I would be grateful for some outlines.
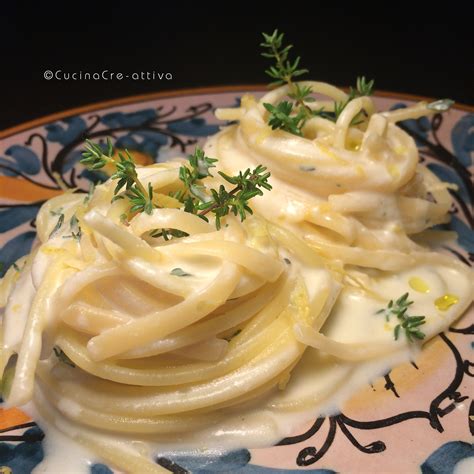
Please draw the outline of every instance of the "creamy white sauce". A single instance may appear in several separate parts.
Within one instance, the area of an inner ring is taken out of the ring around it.
[[[102,433],[101,437],[124,443],[127,449],[145,450],[156,455],[166,455],[172,453],[196,453],[205,450],[220,450],[269,446],[296,432],[317,416],[334,414],[355,392],[385,373],[392,367],[416,358],[420,347],[416,344],[410,345],[402,342],[398,351],[389,356],[361,363],[343,362],[309,347],[295,368],[284,390],[274,388],[270,392],[231,410],[225,420],[214,426],[179,435],[156,436],[155,442],[147,447],[138,438],[116,437]],[[408,291],[414,302],[409,313],[426,315],[427,321],[422,330],[430,337],[446,326],[457,310],[456,305],[441,312],[433,303],[436,298],[447,293],[454,293],[461,299],[470,298],[471,284],[456,269],[434,264],[425,264],[394,274],[375,273],[370,275],[375,284],[376,291],[387,301]],[[334,340],[347,343],[380,341],[393,342],[394,318],[387,322],[383,315],[376,314],[385,304],[356,291],[344,290],[339,297],[328,321],[323,328],[323,333]],[[96,456],[76,443],[40,416],[33,403],[24,408],[37,421],[46,434],[44,442],[45,459],[33,472],[41,473],[87,474]],[[5,346],[11,349],[15,349],[21,339],[26,318],[37,288],[48,265],[48,256],[40,251],[34,260],[32,272],[25,272],[20,278],[5,313],[16,311],[15,325],[6,325]],[[255,210],[264,209],[266,216],[275,221],[284,219],[288,226],[303,220],[307,210],[304,202],[317,202],[313,196],[272,176],[273,191],[255,201]],[[207,281],[216,276],[220,266],[210,264],[209,259],[192,261],[183,259],[163,268],[168,273],[176,266]],[[305,280],[310,300],[321,289],[328,285],[328,272],[324,269],[304,267],[288,255]],[[253,166],[250,156],[237,150],[232,150],[232,161],[225,159],[226,154],[221,151],[223,171],[233,172]],[[58,405],[61,410],[80,420],[80,406],[68,400],[61,400]],[[425,293],[411,291],[408,281],[414,277],[422,279],[430,289]],[[61,423],[61,415],[56,412],[56,422],[61,430],[67,433],[71,430],[69,422]],[[460,474],[473,466],[466,459],[458,466]],[[394,233],[381,228],[380,238],[389,241]],[[247,276],[241,283],[252,285],[251,277]],[[217,139],[211,139],[208,146],[215,146]],[[224,141],[219,147],[232,146]],[[64,245],[58,237],[56,246]]]
[[[273,389],[269,393],[231,410],[228,417],[218,425],[175,436],[156,436],[156,440],[148,449],[156,455],[202,452],[211,449],[221,450],[270,446],[285,437],[300,430],[317,416],[334,414],[350,396],[398,364],[415,359],[419,346],[403,344],[398,352],[383,358],[358,364],[343,362],[309,347],[292,373],[285,390]],[[470,283],[462,278],[457,270],[441,266],[424,264],[396,274],[381,275],[376,272],[372,275],[378,292],[388,299],[393,295],[400,295],[409,290],[408,282],[413,275],[420,278],[430,287],[427,293],[410,292],[415,302],[411,308],[414,314],[426,314],[428,319],[425,330],[430,333],[446,322],[450,310],[440,313],[433,304],[434,298],[447,292],[454,292],[462,298],[469,292]],[[328,321],[322,329],[326,335],[342,342],[355,342],[379,340],[392,341],[394,323],[388,324],[383,316],[375,314],[382,304],[357,292],[344,290],[340,295]],[[48,473],[58,472],[75,474],[88,473],[92,461],[97,457],[63,434],[39,415],[32,403],[26,409],[46,433],[44,443],[45,459],[33,472]],[[327,270],[302,267],[295,258],[290,265],[295,265],[304,277],[310,298],[328,283]],[[29,291],[24,291],[24,282],[32,281],[23,274],[17,288],[23,292],[23,304],[29,305],[34,295],[34,287],[31,282]],[[61,400],[58,408],[80,419],[80,406],[69,400]],[[42,273],[47,265],[47,258],[42,256],[35,259],[36,272]],[[203,267],[202,261],[186,268],[199,274]],[[126,438],[128,446],[140,441],[139,437]],[[103,438],[117,439],[108,434],[101,434]],[[68,432],[69,421],[63,430]],[[59,420],[61,415],[56,412]]]
[[[411,351],[405,345],[405,350],[385,358],[360,364],[344,363],[311,348],[307,349],[302,359],[293,371],[289,382],[284,390],[273,389],[271,393],[236,409],[220,425],[177,436],[156,436],[156,445],[150,449],[160,455],[172,453],[193,453],[211,448],[228,449],[270,446],[292,433],[316,416],[335,413],[345,400],[358,390],[374,380],[392,367],[415,357],[416,351]],[[340,341],[351,341],[370,340],[366,329],[370,327],[370,336],[391,339],[393,332],[386,329],[384,318],[375,314],[380,304],[355,293],[348,292],[341,295],[325,328],[326,334]],[[68,452],[67,459],[71,459],[71,472],[86,472],[93,455],[58,433],[55,428],[40,420],[41,427],[46,430],[46,459],[37,472],[54,472],[62,467],[65,457],[61,453]],[[326,271],[302,269],[311,298],[316,289],[324,287]],[[446,291],[446,285],[451,286],[454,282],[443,283],[434,268],[424,268],[416,271],[436,290]],[[381,282],[381,290],[400,295],[405,290],[409,274],[401,273],[399,278]],[[77,415],[80,408],[75,403],[65,400],[60,403],[60,408]],[[424,297],[418,303],[421,309],[427,309],[427,305],[432,305],[432,299]]]
[[[303,358],[293,372],[287,387],[282,391],[275,389],[272,393],[237,408],[224,421],[216,426],[180,435],[156,436],[156,440],[153,444],[140,442],[139,438],[125,438],[128,447],[149,450],[150,458],[161,456],[192,455],[202,455],[209,452],[218,453],[231,449],[267,447],[290,435],[304,430],[308,423],[318,416],[335,414],[343,403],[351,397],[355,392],[385,373],[388,369],[411,359],[409,351],[396,354],[381,360],[359,364],[341,363],[335,359],[323,355],[311,348],[305,352]],[[41,473],[89,474],[92,463],[99,462],[96,455],[66,436],[42,418],[31,402],[25,409],[38,423],[46,434],[43,444],[45,455],[44,461],[32,472]],[[77,411],[78,407],[73,405],[68,401],[63,401],[63,409]],[[308,407],[291,407],[292,403],[307,399]],[[119,438],[103,434],[102,438],[123,442],[124,438]]]
[[[31,471],[35,474],[43,473],[48,474],[58,473],[67,474],[90,474],[90,466],[98,457],[84,448],[62,433],[54,426],[44,420],[36,408],[33,402],[31,402],[21,408],[36,421],[45,434],[42,444],[44,452],[44,460]]]

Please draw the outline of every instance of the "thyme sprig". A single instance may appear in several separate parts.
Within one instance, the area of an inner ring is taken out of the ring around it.
[[[260,54],[264,57],[276,60],[275,61],[275,65],[271,66],[264,72],[275,80],[269,85],[273,85],[277,86],[286,83],[291,84],[294,77],[300,76],[308,72],[307,68],[297,69],[301,60],[300,55],[293,61],[289,60],[288,53],[294,47],[291,45],[283,46],[284,33],[279,33],[276,28],[272,34],[261,33],[265,41],[260,44],[260,46],[267,50]]]
[[[401,331],[404,331],[406,337],[411,343],[416,339],[421,340],[425,338],[425,334],[418,328],[427,322],[425,316],[409,316],[407,313],[409,308],[414,302],[409,300],[409,293],[405,293],[399,298],[396,301],[390,300],[386,308],[383,308],[377,311],[376,314],[383,314],[388,322],[392,315],[396,316],[399,322],[394,329],[394,339],[398,340]]]
[[[91,170],[97,170],[109,165],[115,168],[115,173],[112,174],[111,179],[118,180],[117,184],[114,190],[114,196],[113,200],[128,198],[131,204],[130,213],[144,212],[151,214],[153,207],[153,189],[149,182],[147,190],[141,182],[137,175],[135,163],[128,150],[118,152],[118,161],[113,158],[114,152],[114,148],[110,139],[108,137],[105,151],[103,146],[96,144],[89,140],[86,140],[86,149],[82,154],[82,158],[80,162]]]
[[[248,201],[257,196],[263,195],[263,189],[271,190],[272,186],[269,184],[268,179],[271,175],[264,166],[259,165],[253,170],[247,169],[246,171],[235,176],[230,176],[220,171],[219,174],[229,183],[236,186],[229,192],[222,184],[218,190],[211,189],[213,200],[201,204],[201,210],[198,215],[203,218],[207,213],[212,212],[215,216],[217,230],[221,228],[221,219],[230,213],[240,217],[241,221],[245,220],[248,214],[253,214],[252,209],[248,206]]]
[[[247,214],[252,214],[252,210],[248,204],[249,200],[257,196],[263,195],[263,189],[272,190],[272,186],[267,182],[270,175],[265,166],[259,165],[254,170],[248,169],[235,176],[229,176],[221,171],[217,172],[226,181],[235,186],[228,192],[224,185],[220,185],[218,189],[207,189],[201,181],[206,178],[212,176],[210,169],[217,160],[206,156],[201,148],[196,148],[194,154],[189,156],[189,166],[181,166],[179,173],[179,177],[183,184],[183,189],[172,196],[184,203],[184,211],[195,214],[208,222],[206,215],[210,213],[214,214],[216,229],[221,229],[221,219],[230,213],[240,216],[241,221],[245,220]]]
[[[195,208],[192,206],[193,198],[203,201],[207,199],[201,180],[213,176],[209,169],[215,167],[214,163],[218,161],[217,159],[207,157],[202,149],[197,146],[193,154],[188,156],[189,164],[191,166],[181,166],[179,170],[179,178],[185,187],[183,189],[173,194],[173,197],[184,203],[186,209],[186,201],[187,203],[187,211],[192,212]]]
[[[293,104],[287,101],[282,101],[275,106],[269,103],[264,103],[263,105],[270,114],[269,116],[268,123],[271,126],[272,130],[279,129],[286,131],[299,136],[302,136],[302,127],[306,119],[306,114],[301,109],[297,111],[296,115],[292,115],[293,109]]]
[[[269,113],[268,123],[273,130],[280,129],[299,136],[303,135],[302,129],[307,121],[313,117],[320,116],[333,121],[337,119],[349,102],[358,97],[372,95],[374,80],[367,81],[364,76],[358,77],[355,87],[351,87],[346,101],[340,102],[334,102],[334,112],[327,112],[322,108],[314,110],[307,105],[315,100],[311,95],[313,91],[310,86],[302,85],[294,81],[295,78],[310,71],[300,67],[300,55],[293,60],[289,60],[289,52],[294,45],[283,46],[284,34],[275,30],[272,34],[262,33],[264,40],[260,45],[264,50],[261,55],[276,62],[265,71],[273,80],[269,86],[278,86],[286,83],[289,87],[288,97],[294,102],[282,101],[275,105],[267,103],[262,104]],[[362,111],[353,121],[351,125],[357,125],[361,119]]]
[[[289,60],[289,52],[293,45],[283,46],[284,33],[279,33],[277,29],[271,34],[262,33],[264,40],[260,45],[266,50],[261,55],[267,58],[274,59],[275,65],[271,66],[264,72],[275,80],[269,86],[278,86],[286,83],[289,87],[289,91],[288,96],[294,100],[294,104],[287,101],[282,101],[275,106],[268,103],[263,104],[269,114],[268,122],[272,129],[280,129],[302,137],[302,128],[308,119],[314,116],[315,112],[306,104],[315,100],[310,96],[312,92],[311,86],[302,86],[294,81],[293,79],[310,71],[306,69],[298,67],[302,58],[298,55],[294,61]]]
[[[264,189],[271,190],[271,186],[268,182],[270,174],[264,166],[259,165],[254,170],[248,169],[235,176],[231,176],[219,171],[220,175],[229,183],[235,186],[228,192],[223,184],[217,189],[208,188],[204,185],[203,180],[213,176],[211,171],[218,159],[208,157],[201,148],[197,147],[192,155],[188,156],[189,162],[179,168],[179,178],[182,184],[180,189],[169,194],[183,204],[183,211],[197,215],[208,222],[207,214],[212,213],[215,217],[216,229],[221,229],[222,218],[231,213],[237,216],[243,221],[248,214],[253,214],[249,204],[250,199],[263,194]],[[119,161],[113,160],[114,148],[109,138],[106,147],[99,145],[87,140],[87,145],[81,163],[93,170],[101,169],[107,165],[115,166],[115,172],[110,178],[118,181],[114,191],[112,202],[118,199],[128,199],[130,203],[129,212],[133,214],[143,212],[151,214],[154,207],[158,207],[153,201],[154,196],[151,183],[145,188],[138,178],[135,162],[128,151],[118,153]],[[150,237],[161,237],[165,240],[187,236],[188,234],[178,229],[155,229],[149,233]],[[75,232],[70,237],[80,238]],[[91,199],[90,195],[87,200]]]

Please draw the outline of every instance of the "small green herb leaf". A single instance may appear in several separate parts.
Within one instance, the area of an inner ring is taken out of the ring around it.
[[[193,171],[192,175],[194,180],[197,179],[203,179],[212,175],[208,169],[215,167],[214,163],[218,161],[217,159],[207,157],[202,149],[196,147],[194,154],[188,156]]]
[[[54,348],[53,346],[53,351],[57,358],[63,363],[73,368],[77,367],[76,366],[71,360],[63,351],[62,349],[56,346]]]
[[[80,242],[82,235],[82,230],[80,226],[79,227],[79,222],[76,215],[74,213],[70,220],[69,225],[70,223],[71,234],[63,236],[63,239],[73,239],[77,241],[78,242]]]
[[[58,220],[55,226],[51,232],[49,236],[49,238],[52,238],[59,230],[62,226],[64,221],[64,214],[62,213],[60,213],[58,219]]]
[[[185,272],[182,268],[176,267],[178,268],[174,268],[170,273],[172,275],[180,277],[185,277],[192,276],[192,274]]]
[[[92,198],[93,195],[95,190],[95,183],[93,182],[91,182],[89,188],[89,190],[83,201],[84,205],[85,204],[89,203]]]
[[[300,86],[300,84],[299,83],[295,83],[293,92],[288,93],[288,96],[298,102],[313,102],[316,100],[312,97],[310,97],[312,90],[310,86]]]
[[[50,214],[53,216],[60,216],[63,212],[63,208],[61,207],[50,211]]]
[[[150,237],[155,238],[163,237],[164,240],[167,241],[174,237],[179,238],[189,236],[189,234],[183,231],[176,229],[168,228],[170,229],[156,229],[152,231],[149,232]]]
[[[70,226],[73,230],[77,229],[79,221],[78,220],[76,214],[73,214],[70,220]]]
[[[369,96],[373,94],[374,80],[367,81],[364,75],[360,77],[357,77],[356,82],[356,87],[354,88],[351,87],[349,93],[349,100],[352,100],[353,98],[365,96]]]

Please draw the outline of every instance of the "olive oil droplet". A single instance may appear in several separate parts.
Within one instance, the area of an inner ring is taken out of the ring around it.
[[[437,309],[441,311],[446,311],[453,305],[457,303],[458,303],[459,299],[457,296],[450,294],[446,294],[436,299],[434,303]]]
[[[422,279],[418,277],[413,277],[409,279],[409,286],[414,290],[420,293],[428,293],[430,290],[430,288],[426,282]]]

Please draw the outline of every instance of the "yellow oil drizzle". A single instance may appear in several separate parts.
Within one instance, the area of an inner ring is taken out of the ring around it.
[[[313,142],[316,146],[318,148],[325,154],[329,157],[333,159],[340,164],[345,166],[349,165],[349,163],[338,155],[328,147],[318,142],[318,143]]]
[[[86,268],[87,264],[84,262],[78,259],[72,258],[65,258],[63,262],[66,267],[72,268],[76,270],[83,270]]]
[[[57,254],[64,254],[68,252],[63,248],[61,247],[46,246],[43,246],[42,248],[41,246],[41,252],[48,255]]]
[[[359,151],[361,147],[361,143],[360,141],[352,140],[348,140],[347,147],[350,151]]]
[[[427,293],[431,290],[429,286],[424,280],[420,278],[415,276],[416,277],[411,277],[408,282],[410,287],[414,290],[420,293]]]
[[[332,208],[331,207],[330,203],[322,203],[318,205],[317,204],[317,208],[319,212],[324,213],[330,212]]]
[[[401,145],[399,145],[394,147],[394,150],[397,155],[405,155],[403,154],[407,153],[407,148]]]
[[[271,135],[272,131],[270,127],[266,127],[268,128],[264,128],[259,132],[258,133],[255,139],[255,143],[258,145],[261,145],[265,139],[269,137]]]
[[[358,176],[362,178],[366,177],[366,174],[364,168],[360,165],[356,165],[356,172]]]
[[[446,311],[453,305],[458,303],[459,299],[457,296],[450,294],[446,294],[434,300],[434,303],[436,307],[439,311]]]
[[[403,232],[403,227],[401,225],[397,224],[393,224],[391,228],[391,231],[399,234]]]
[[[399,169],[396,165],[392,164],[388,164],[387,166],[387,170],[394,179],[398,179],[400,177],[400,173]]]

